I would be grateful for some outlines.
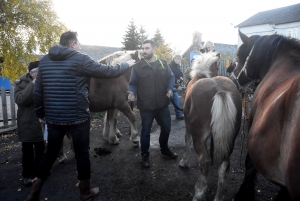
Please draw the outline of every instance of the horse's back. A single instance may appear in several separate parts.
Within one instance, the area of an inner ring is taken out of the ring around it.
[[[218,92],[229,92],[235,104],[239,109],[239,114],[240,116],[241,105],[240,96],[238,91],[236,87],[232,81],[226,77],[220,76],[210,78],[204,78],[197,81],[191,86],[190,93],[186,96],[184,106],[184,110],[185,118],[190,119],[188,123],[192,124],[192,123],[200,125],[205,125],[210,128],[211,119],[212,117],[211,113],[211,109],[213,104],[213,99]]]
[[[257,169],[267,178],[275,183],[285,186],[289,189],[290,193],[300,197],[300,177],[295,174],[300,168],[300,154],[299,150],[300,142],[300,112],[300,76],[289,74],[287,71],[284,75],[278,76],[275,71],[271,76],[265,78],[258,87],[253,98],[253,104],[251,110],[251,128],[248,137],[248,145],[249,153]],[[295,192],[296,193],[291,193],[291,189]],[[267,152],[264,150],[272,150]]]

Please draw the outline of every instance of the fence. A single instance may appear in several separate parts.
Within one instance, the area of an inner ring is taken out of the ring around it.
[[[4,86],[2,86],[1,89],[1,96],[2,104],[0,105],[1,107],[2,113],[0,113],[0,128],[5,128],[10,126],[14,126],[17,124],[16,111],[17,108],[14,99],[14,86],[11,86],[9,91],[6,91]]]

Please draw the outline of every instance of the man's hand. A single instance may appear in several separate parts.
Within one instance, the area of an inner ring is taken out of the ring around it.
[[[130,67],[136,63],[135,60],[131,60],[133,59],[126,61],[129,65],[129,67]]]
[[[45,117],[41,118],[39,118],[39,122],[42,123],[46,123]]]
[[[132,103],[135,99],[135,95],[132,93],[134,92],[128,91],[128,100],[132,101]]]
[[[170,90],[169,90],[166,95],[169,99],[173,94],[174,93]]]

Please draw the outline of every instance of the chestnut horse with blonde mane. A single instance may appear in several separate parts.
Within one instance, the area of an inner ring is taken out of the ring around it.
[[[183,157],[179,165],[182,167],[187,167],[189,162],[191,147],[193,142],[194,148],[197,154],[200,167],[200,174],[195,185],[195,192],[193,200],[205,200],[205,192],[207,188],[207,179],[209,168],[212,164],[218,165],[219,176],[217,194],[216,192],[215,201],[223,200],[223,187],[225,180],[225,176],[229,169],[229,159],[234,147],[234,142],[240,128],[242,109],[240,94],[235,85],[231,80],[226,77],[220,76],[213,77],[214,67],[214,63],[219,60],[219,54],[215,52],[200,54],[195,60],[192,67],[191,75],[192,79],[189,83],[186,90],[186,95],[184,105],[184,111],[186,127],[185,139],[186,147]],[[210,137],[211,141],[211,152],[208,151],[207,142]]]
[[[127,101],[127,94],[129,82],[131,74],[132,67],[130,67],[124,74],[116,78],[110,79],[101,79],[91,78],[89,92],[90,112],[101,112],[106,111],[106,114],[104,120],[103,138],[111,144],[119,144],[119,139],[117,138],[123,135],[120,132],[116,127],[118,110],[122,112],[127,118],[129,122],[130,126],[130,132],[131,136],[130,139],[135,145],[139,145],[139,134],[136,125],[135,114],[130,107]],[[103,58],[98,62],[108,65],[115,65],[119,63],[133,59],[137,62],[141,59],[141,51],[118,51],[114,53]],[[64,154],[63,145],[58,156],[58,162],[61,163],[67,160],[67,156]],[[72,142],[71,136],[67,132],[66,137]],[[73,149],[73,143],[71,143],[71,149]]]
[[[137,129],[135,122],[135,113],[131,109],[127,101],[127,95],[128,87],[130,79],[132,67],[131,67],[122,75],[116,78],[110,79],[101,79],[91,78],[90,85],[89,93],[90,109],[91,112],[98,112],[107,111],[105,117],[103,133],[103,137],[111,144],[119,144],[119,140],[117,136],[121,136],[121,134],[116,127],[118,111],[121,111],[127,118],[129,122],[130,126],[131,135],[130,140],[135,144],[139,144],[139,137]],[[141,57],[140,51],[118,51],[100,60],[99,63],[110,65],[115,65],[122,62],[132,59],[136,60],[136,62],[140,61]]]
[[[253,36],[249,37],[240,32],[239,33],[243,43],[238,50],[238,64],[234,71],[233,77],[238,81],[240,85],[244,85],[253,80],[259,80],[260,82],[254,93],[250,114],[249,130],[248,135],[248,154],[246,158],[246,171],[244,181],[239,191],[236,195],[235,200],[254,200],[254,182],[256,169],[265,177],[277,185],[281,186],[281,190],[277,196],[276,200],[300,200],[300,176],[299,172],[300,168],[300,66],[300,44],[299,40],[285,37],[280,35]]]

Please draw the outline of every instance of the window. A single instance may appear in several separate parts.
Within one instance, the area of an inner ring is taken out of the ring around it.
[[[297,29],[290,29],[286,31],[286,36],[292,38],[297,38]]]

